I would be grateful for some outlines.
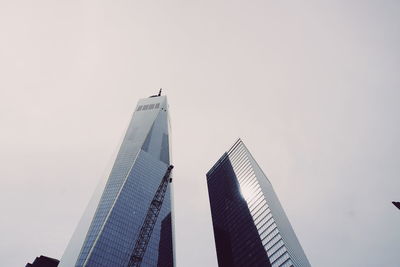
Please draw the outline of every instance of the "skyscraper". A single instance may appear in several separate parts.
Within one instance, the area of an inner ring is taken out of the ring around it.
[[[219,267],[248,266],[260,266],[305,267],[310,265],[270,182],[256,162],[240,138],[218,161],[207,174],[207,181],[218,261]]]
[[[169,120],[167,98],[159,94],[151,97],[139,100],[107,181],[99,186],[85,212],[62,258],[59,266],[127,266],[130,261],[146,217],[146,213],[158,188],[170,165],[169,130]],[[155,224],[149,241],[146,247],[144,256],[141,260],[142,266],[173,266],[173,253],[171,215],[171,188],[168,186]]]

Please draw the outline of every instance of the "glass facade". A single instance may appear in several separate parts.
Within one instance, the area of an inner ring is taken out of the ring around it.
[[[127,266],[148,208],[155,193],[170,163],[168,103],[165,96],[157,96],[140,100],[134,113],[107,181],[98,191],[87,209],[86,218],[81,221],[62,258],[59,266]],[[168,186],[162,207],[145,253],[141,266],[173,266],[172,226],[171,221],[171,186]]]
[[[275,193],[271,184],[241,140],[239,139],[218,161],[207,174],[207,181],[218,261],[219,267],[248,266],[258,266],[287,267],[291,266],[306,267],[310,265],[281,205]]]

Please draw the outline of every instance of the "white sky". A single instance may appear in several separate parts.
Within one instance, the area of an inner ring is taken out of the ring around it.
[[[389,202],[400,199],[400,122],[399,118],[400,80],[400,1],[278,1],[94,1],[36,1],[0,0],[0,7],[0,185],[0,266],[23,266],[41,254],[60,258],[97,183],[107,172],[138,99],[157,93],[159,87],[163,87],[169,99],[172,122],[178,267],[216,266],[205,175],[208,170],[237,137],[241,137],[271,181],[310,261],[313,266],[398,266],[400,259],[400,212]]]

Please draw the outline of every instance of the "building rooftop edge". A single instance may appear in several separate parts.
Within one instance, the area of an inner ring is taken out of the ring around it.
[[[244,145],[244,144],[240,137],[239,137],[227,151],[223,153],[223,154],[217,161],[210,169],[206,174],[206,176],[208,176],[213,172],[220,166],[223,161],[225,161],[229,154],[240,144]]]

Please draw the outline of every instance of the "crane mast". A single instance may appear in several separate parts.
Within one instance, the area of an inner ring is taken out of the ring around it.
[[[141,264],[149,242],[155,225],[157,221],[158,216],[160,212],[167,189],[168,183],[172,181],[171,176],[171,172],[173,168],[173,165],[170,165],[167,169],[153,198],[147,211],[146,216],[142,225],[132,253],[127,267],[139,267]]]

